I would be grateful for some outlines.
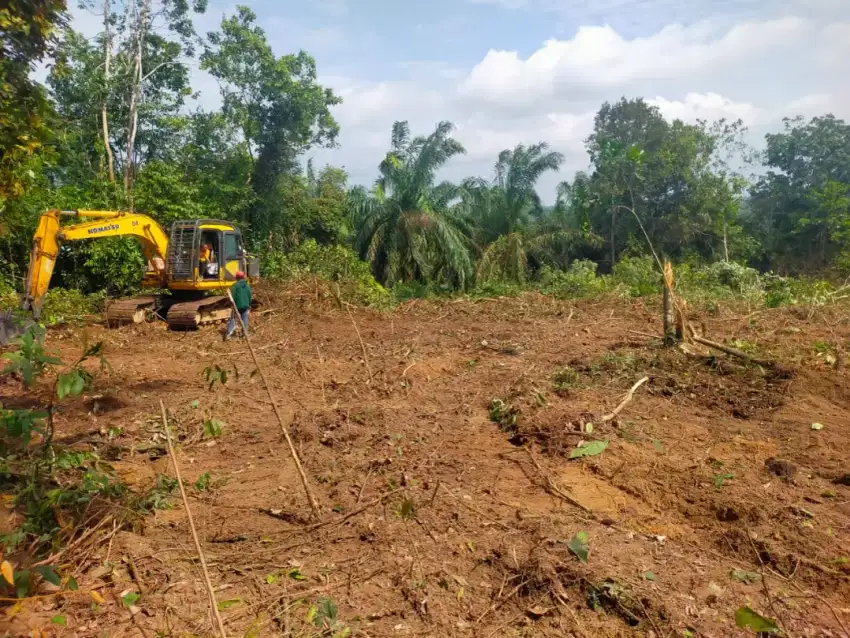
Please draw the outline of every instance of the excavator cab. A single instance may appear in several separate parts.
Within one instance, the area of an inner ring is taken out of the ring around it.
[[[236,272],[243,271],[250,278],[256,278],[259,274],[259,266],[256,258],[247,254],[244,248],[240,231],[232,223],[220,220],[193,220],[176,222],[171,227],[166,262],[166,276],[170,290],[197,291],[212,290],[226,287],[236,281]]]

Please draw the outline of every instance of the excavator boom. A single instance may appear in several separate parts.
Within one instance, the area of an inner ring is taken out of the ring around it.
[[[61,242],[97,238],[125,236],[136,236],[141,242],[147,259],[162,264],[163,268],[156,273],[164,280],[164,262],[168,245],[168,237],[156,221],[146,215],[126,212],[85,210],[71,211],[50,210],[41,215],[34,237],[25,285],[24,309],[32,311],[34,316],[38,318],[44,297],[47,292]],[[67,216],[92,220],[64,227],[60,226],[60,216]]]

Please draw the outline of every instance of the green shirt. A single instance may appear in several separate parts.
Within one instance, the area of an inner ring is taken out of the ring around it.
[[[251,303],[252,295],[251,289],[248,283],[245,279],[240,279],[231,287],[231,294],[237,309],[241,311],[249,308]]]

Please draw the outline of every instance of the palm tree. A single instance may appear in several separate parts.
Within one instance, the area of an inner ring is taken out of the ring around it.
[[[541,142],[530,146],[518,145],[512,150],[507,149],[501,152],[495,165],[495,179],[490,183],[474,179],[465,181],[464,185],[474,202],[471,212],[484,233],[483,238],[487,244],[502,236],[522,230],[532,221],[543,213],[543,207],[535,188],[540,177],[548,171],[558,171],[564,159],[561,153],[549,150],[548,144]]]
[[[512,150],[502,150],[495,166],[495,178],[491,183],[475,178],[466,180],[462,185],[463,200],[468,214],[478,225],[480,242],[486,245],[476,271],[476,277],[479,282],[495,279],[522,283],[529,277],[530,261],[537,265],[550,261],[552,255],[581,241],[581,233],[569,227],[553,214],[547,215],[535,189],[538,179],[548,171],[557,171],[565,158],[559,153],[551,151],[545,141],[530,146],[518,145]]]
[[[450,136],[455,127],[449,122],[441,122],[430,136],[411,139],[408,122],[395,122],[392,131],[391,148],[379,167],[380,175],[370,193],[358,191],[351,198],[352,216],[359,229],[355,239],[355,246],[363,260],[368,261],[377,280],[385,284],[414,280],[425,283],[437,281],[461,288],[466,286],[473,270],[467,220],[455,211],[459,196],[459,187],[447,182],[435,184],[437,171],[454,156],[465,153],[464,147]]]

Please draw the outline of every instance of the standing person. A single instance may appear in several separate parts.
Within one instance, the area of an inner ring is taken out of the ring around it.
[[[252,296],[252,290],[246,279],[244,272],[238,271],[235,276],[237,281],[232,287],[230,293],[241,318],[243,326],[243,337],[247,336],[248,328],[248,318]],[[230,339],[236,328],[236,312],[234,311],[231,316],[225,337],[225,340]]]

